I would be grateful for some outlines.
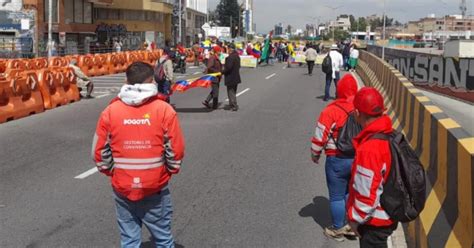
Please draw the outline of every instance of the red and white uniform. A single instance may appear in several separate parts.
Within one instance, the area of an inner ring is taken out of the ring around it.
[[[391,153],[388,141],[376,139],[370,139],[373,134],[378,133],[390,134],[392,131],[392,122],[388,116],[384,115],[366,126],[361,132],[353,141],[356,154],[351,173],[351,178],[349,186],[349,197],[347,203],[347,212],[348,220],[351,221],[372,226],[388,226],[394,223],[380,205],[379,199],[383,191],[383,186],[388,176],[391,166]]]
[[[341,153],[337,150],[336,145],[337,138],[339,134],[339,130],[344,126],[348,117],[348,114],[354,110],[353,99],[357,91],[357,83],[355,78],[350,74],[346,74],[339,82],[337,88],[338,98],[327,106],[321,113],[317,122],[314,135],[312,139],[312,143],[311,152],[313,157],[320,157],[323,150],[325,150],[326,156],[335,156]]]
[[[92,151],[93,158],[100,172],[110,176],[114,190],[133,201],[139,200],[147,196],[158,192],[166,186],[172,175],[179,172],[184,152],[184,142],[177,115],[170,105],[156,97],[156,86],[152,84],[142,85],[124,85],[118,98],[111,102],[109,106],[103,111],[98,122]]]

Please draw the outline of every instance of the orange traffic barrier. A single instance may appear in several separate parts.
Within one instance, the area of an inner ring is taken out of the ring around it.
[[[59,70],[55,73],[56,80],[59,80],[60,85],[61,85],[64,92],[67,100],[69,104],[70,103],[75,102],[80,100],[80,94],[76,81],[76,77],[72,68],[68,67],[64,67]]]
[[[8,60],[6,60],[0,59],[0,73],[5,73],[5,72],[7,68],[7,66]]]
[[[101,54],[95,54],[93,58],[94,63],[93,72],[92,76],[96,76],[107,75],[109,72],[109,66],[107,63],[107,55]]]
[[[61,76],[56,74],[61,72],[56,72],[50,69],[44,69],[38,71],[38,80],[42,97],[43,95],[44,106],[46,109],[50,109],[64,105],[66,105],[69,101],[64,90],[62,86]]]
[[[34,73],[29,73],[22,76],[18,76],[14,78],[0,78],[0,123],[20,118],[39,113],[44,112],[44,105],[37,78]]]
[[[54,67],[64,67],[68,66],[68,62],[69,63],[67,59],[63,57],[54,57],[52,58],[51,59],[51,65],[49,66]]]
[[[48,67],[48,60],[45,58],[35,58],[37,59],[32,59],[34,70],[44,69]]]
[[[92,75],[94,68],[94,64],[93,57],[90,55],[81,55],[83,56],[78,56],[77,62],[77,66],[88,76],[92,76]]]

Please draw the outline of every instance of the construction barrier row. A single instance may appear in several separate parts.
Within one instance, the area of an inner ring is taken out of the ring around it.
[[[410,81],[391,65],[370,53],[361,51],[357,72],[368,86],[376,87],[384,96],[389,115],[392,119],[394,128],[404,132],[420,159],[427,173],[427,199],[425,208],[417,219],[405,226],[409,247],[473,247],[474,241],[474,210],[473,206],[474,194],[474,185],[472,180],[474,176],[474,137],[470,136],[462,127],[447,115],[428,98],[421,93]]]
[[[115,53],[90,55],[82,55],[51,58],[50,63],[46,58],[24,59],[16,59],[0,60],[0,123],[25,117],[30,115],[39,113],[80,100],[80,93],[76,83],[76,77],[72,68],[68,66],[72,59],[77,60],[77,65],[87,76],[99,76],[124,72],[131,63],[138,61],[142,61],[154,65],[162,53],[161,49],[154,51],[139,51]]]

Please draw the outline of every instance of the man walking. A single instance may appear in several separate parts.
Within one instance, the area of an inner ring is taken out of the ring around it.
[[[387,247],[387,239],[396,228],[398,223],[390,218],[380,204],[380,198],[384,190],[384,182],[386,182],[391,168],[391,151],[389,141],[385,140],[372,138],[373,135],[381,133],[389,135],[393,132],[391,119],[384,112],[385,110],[383,97],[376,89],[369,87],[364,87],[355,95],[354,102],[356,121],[361,125],[363,129],[353,141],[356,154],[352,168],[348,199],[347,204],[347,213],[349,224],[354,232],[360,236],[359,242],[361,248],[378,247],[382,248]]]
[[[205,73],[207,74],[216,73],[220,73],[222,70],[222,65],[219,59],[219,56],[221,51],[220,47],[216,46],[215,46],[211,52],[207,65]],[[208,96],[202,104],[206,107],[210,109],[217,109],[219,104],[218,102],[219,90],[219,86],[221,78],[221,76],[217,76],[215,81],[212,82],[212,88],[210,93]],[[213,105],[211,107],[210,103],[211,99],[213,101]]]
[[[163,67],[164,77],[164,79],[157,82],[158,86],[158,92],[163,95],[166,96],[166,102],[170,104],[171,86],[174,82],[173,65],[172,61],[171,50],[166,48],[163,50],[163,54],[160,58],[158,62],[158,68],[159,66]]]
[[[332,81],[334,80],[335,87],[337,88],[337,84],[340,78],[340,69],[343,65],[343,59],[342,55],[338,51],[338,46],[335,44],[333,44],[329,53],[332,63],[332,73],[327,73],[326,76],[326,81],[325,90],[324,101],[328,101],[330,97],[330,89]]]
[[[121,236],[121,247],[140,247],[141,241],[141,228],[144,223],[153,237],[156,247],[174,247],[174,242],[171,232],[172,207],[168,182],[172,175],[179,172],[184,153],[184,142],[177,115],[171,106],[165,102],[157,98],[157,89],[153,81],[153,67],[143,62],[135,62],[126,69],[127,84],[122,87],[119,94],[102,113],[98,121],[93,143],[92,156],[99,171],[110,177],[115,197],[117,220]]]
[[[308,75],[311,76],[312,76],[312,72],[314,67],[315,61],[317,57],[317,53],[312,44],[310,44],[306,50],[305,53],[306,60],[308,68]]]
[[[226,59],[224,68],[223,73],[225,76],[225,84],[227,87],[228,96],[229,100],[229,109],[233,111],[238,111],[237,99],[236,94],[237,90],[237,86],[241,83],[240,70],[240,58],[235,48],[235,46],[232,42],[228,47],[229,51],[229,55]]]

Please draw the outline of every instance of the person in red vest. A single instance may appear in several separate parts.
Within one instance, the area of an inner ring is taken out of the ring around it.
[[[355,114],[356,120],[363,128],[359,135],[353,139],[353,142],[356,153],[354,162],[352,166],[349,195],[347,202],[347,216],[352,230],[360,237],[359,242],[361,248],[370,247],[387,247],[387,240],[396,228],[398,223],[390,218],[380,204],[380,198],[384,190],[383,183],[386,182],[391,168],[391,154],[389,141],[371,138],[377,133],[391,134],[393,131],[391,118],[384,113],[385,110],[383,97],[375,88],[369,87],[364,87],[355,96],[354,100]]]
[[[145,224],[153,237],[156,247],[174,247],[174,241],[171,232],[172,205],[168,183],[172,176],[180,171],[181,163],[184,156],[184,141],[177,114],[171,106],[157,97],[157,88],[153,81],[153,67],[143,62],[135,62],[126,69],[127,84],[122,87],[118,97],[113,100],[101,114],[98,121],[93,143],[92,155],[98,169],[102,173],[110,177],[111,182],[115,197],[117,220],[121,235],[121,247],[140,247],[141,241],[141,225]]]

